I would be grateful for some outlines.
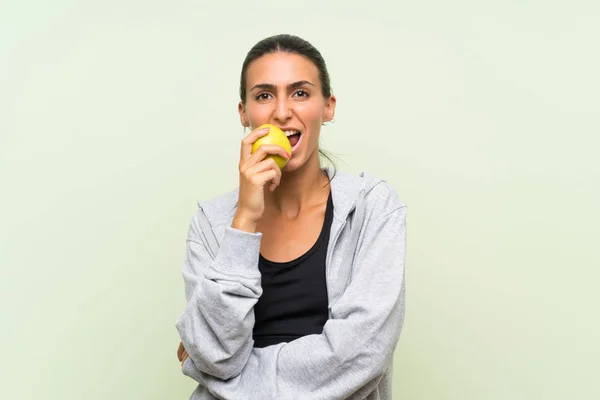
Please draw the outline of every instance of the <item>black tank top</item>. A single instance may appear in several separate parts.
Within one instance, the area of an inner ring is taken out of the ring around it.
[[[313,246],[306,253],[294,260],[282,263],[269,261],[260,254],[259,261],[259,267],[262,277],[262,285],[263,293],[254,307],[255,323],[253,334],[256,347],[260,348],[284,342],[289,342],[306,335],[315,334],[321,334],[328,317],[328,302],[325,271],[326,256],[333,217],[333,203],[330,191],[327,203],[324,221],[319,237]]]

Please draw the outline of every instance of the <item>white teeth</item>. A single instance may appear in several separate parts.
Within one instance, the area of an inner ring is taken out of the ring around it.
[[[283,132],[285,133],[287,137],[291,136],[295,134],[299,134],[301,132],[297,131],[289,130],[291,131],[287,131]]]

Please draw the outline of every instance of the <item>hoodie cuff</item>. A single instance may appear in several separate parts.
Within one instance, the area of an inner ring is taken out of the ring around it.
[[[182,373],[186,376],[190,377],[198,382],[202,382],[202,376],[200,372],[196,367],[194,363],[188,355],[182,366]]]
[[[213,268],[224,274],[250,276],[255,277],[260,275],[258,266],[262,233],[251,233],[236,229],[232,227],[226,227]]]

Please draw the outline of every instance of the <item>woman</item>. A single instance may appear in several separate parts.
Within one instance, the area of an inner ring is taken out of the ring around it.
[[[201,204],[191,223],[183,272],[186,290],[187,305],[176,325],[182,341],[178,354],[185,374],[200,383],[190,399],[390,399],[393,353],[401,331],[404,315],[405,206],[389,185],[368,175],[353,176],[320,167],[319,138],[321,125],[334,117],[336,99],[331,93],[329,77],[322,55],[309,43],[291,35],[279,35],[262,40],[251,49],[242,67],[239,110],[242,126],[251,128],[270,123],[284,129],[293,147],[292,155],[280,147],[264,145],[252,155],[252,143],[268,131],[255,129],[242,140],[239,167],[239,189]],[[288,164],[281,170],[267,154],[290,158]]]

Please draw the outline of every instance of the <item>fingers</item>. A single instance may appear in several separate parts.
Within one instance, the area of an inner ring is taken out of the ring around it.
[[[184,349],[184,353],[183,351],[182,357],[180,361],[181,361],[181,362],[182,367],[185,361],[189,356],[185,350]]]
[[[256,164],[248,167],[243,171],[243,175],[249,178],[254,174],[266,171],[270,169],[275,169],[281,171],[279,167],[275,161],[272,157],[268,157]]]
[[[185,349],[181,341],[180,342],[177,352],[177,356],[179,361],[182,361],[182,358],[184,351],[185,353]]]
[[[273,158],[268,158],[255,165],[245,171],[243,175],[249,182],[255,185],[263,186],[267,182],[263,179],[266,175],[263,174],[266,172],[272,172],[268,175],[273,177],[273,183],[278,185],[281,181],[281,170]]]
[[[292,156],[282,147],[277,145],[262,145],[242,164],[242,168],[246,167],[247,168],[262,161],[267,155],[277,155],[283,158],[288,159]]]
[[[183,345],[181,341],[180,342],[177,352],[177,355],[178,359],[181,363],[182,367],[185,361],[189,356]]]
[[[270,129],[268,128],[264,128],[260,129],[257,129],[249,133],[242,141],[240,159],[242,163],[249,159],[252,153],[252,146],[255,141],[261,137],[266,136]]]
[[[269,180],[263,180],[267,175],[263,174],[270,170],[274,172],[268,175],[272,180],[268,190],[273,191],[280,183],[282,174],[281,170],[272,157],[266,157],[269,155],[277,155],[285,158],[289,158],[288,153],[282,147],[275,145],[263,145],[240,167],[240,171],[244,177],[254,185],[264,186]]]
[[[250,215],[261,215],[264,210],[263,200],[258,198],[259,191],[268,190],[273,191],[280,185],[282,173],[274,158],[281,157],[288,160],[292,157],[284,148],[278,145],[266,144],[258,146],[253,154],[252,150],[256,140],[268,134],[269,128],[253,130],[242,142],[239,170],[240,172],[240,185],[241,191],[240,196],[247,199],[246,206]]]
[[[251,175],[249,179],[252,184],[258,186],[265,186],[268,182],[269,184],[279,186],[281,179],[281,173],[279,169],[275,168],[276,169],[271,169]]]

